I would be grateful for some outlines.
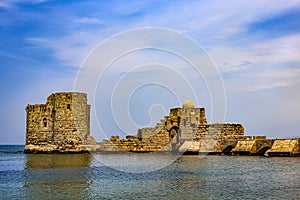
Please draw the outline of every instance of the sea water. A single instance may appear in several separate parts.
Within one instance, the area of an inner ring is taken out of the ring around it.
[[[24,146],[0,146],[0,199],[300,199],[300,157],[275,157],[217,156],[184,155],[157,170],[135,173],[128,170],[121,170],[106,166],[103,160],[112,160],[117,166],[120,159],[124,165],[124,160],[128,160],[128,168],[142,165],[130,165],[134,161],[149,159],[156,164],[164,159],[164,155],[146,154],[132,154],[128,155],[116,154],[95,155],[91,154],[23,154]]]

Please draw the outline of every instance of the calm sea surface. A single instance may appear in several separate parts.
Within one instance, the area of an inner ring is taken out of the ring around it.
[[[130,169],[135,168],[143,172],[143,168],[148,169],[152,162],[155,167],[159,162],[163,163],[167,158],[163,155],[145,154],[115,155],[101,155],[79,154],[59,155],[55,154],[47,155],[27,155],[22,153],[24,146],[0,146],[0,199],[283,199],[300,199],[300,157],[294,158],[272,157],[274,158],[234,156],[208,156],[204,157],[184,155],[169,165],[158,170],[142,173],[129,173]],[[101,164],[102,160],[112,161],[114,169]],[[115,170],[120,164],[125,171]],[[146,162],[147,166],[140,163],[146,160],[151,162]]]

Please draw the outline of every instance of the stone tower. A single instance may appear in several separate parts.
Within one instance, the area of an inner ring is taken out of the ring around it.
[[[71,92],[63,92],[61,93],[55,93],[50,95],[47,99],[46,104],[38,104],[32,105],[28,104],[26,108],[26,143],[25,152],[72,152],[84,151],[84,144],[95,144],[94,138],[90,136],[90,105],[87,104],[87,96],[85,93]]]
[[[193,134],[196,132],[197,132],[198,127],[201,125],[207,124],[207,122],[205,114],[205,108],[195,108],[195,106],[193,102],[189,100],[187,100],[183,105],[181,110],[180,127],[179,127],[181,131],[181,138],[184,140],[188,140],[193,138]]]

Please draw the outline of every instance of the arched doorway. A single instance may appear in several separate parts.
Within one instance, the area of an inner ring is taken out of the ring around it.
[[[178,127],[177,126],[173,126],[169,131],[169,137],[171,140],[172,150],[174,151],[176,150],[176,146],[180,141],[180,131]]]
[[[228,146],[221,152],[225,154],[229,154],[234,147],[235,146],[230,145]]]
[[[266,146],[262,148],[256,153],[259,155],[263,155],[267,152],[266,151],[270,149],[272,147]]]

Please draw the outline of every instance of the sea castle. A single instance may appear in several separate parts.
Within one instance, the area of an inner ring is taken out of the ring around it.
[[[73,92],[52,93],[47,99],[45,104],[26,105],[26,140],[25,153],[78,153],[89,152],[110,153],[133,152],[167,152],[187,154],[218,154],[241,155],[291,156],[300,156],[300,138],[282,139],[267,139],[266,136],[245,136],[243,125],[238,123],[208,123],[205,114],[205,108],[196,108],[192,101],[186,101],[181,108],[171,108],[168,116],[166,116],[157,123],[155,127],[147,127],[137,130],[137,135],[129,135],[124,138],[117,136],[113,136],[98,143],[90,134],[90,105],[87,104],[87,96],[85,93]]]

